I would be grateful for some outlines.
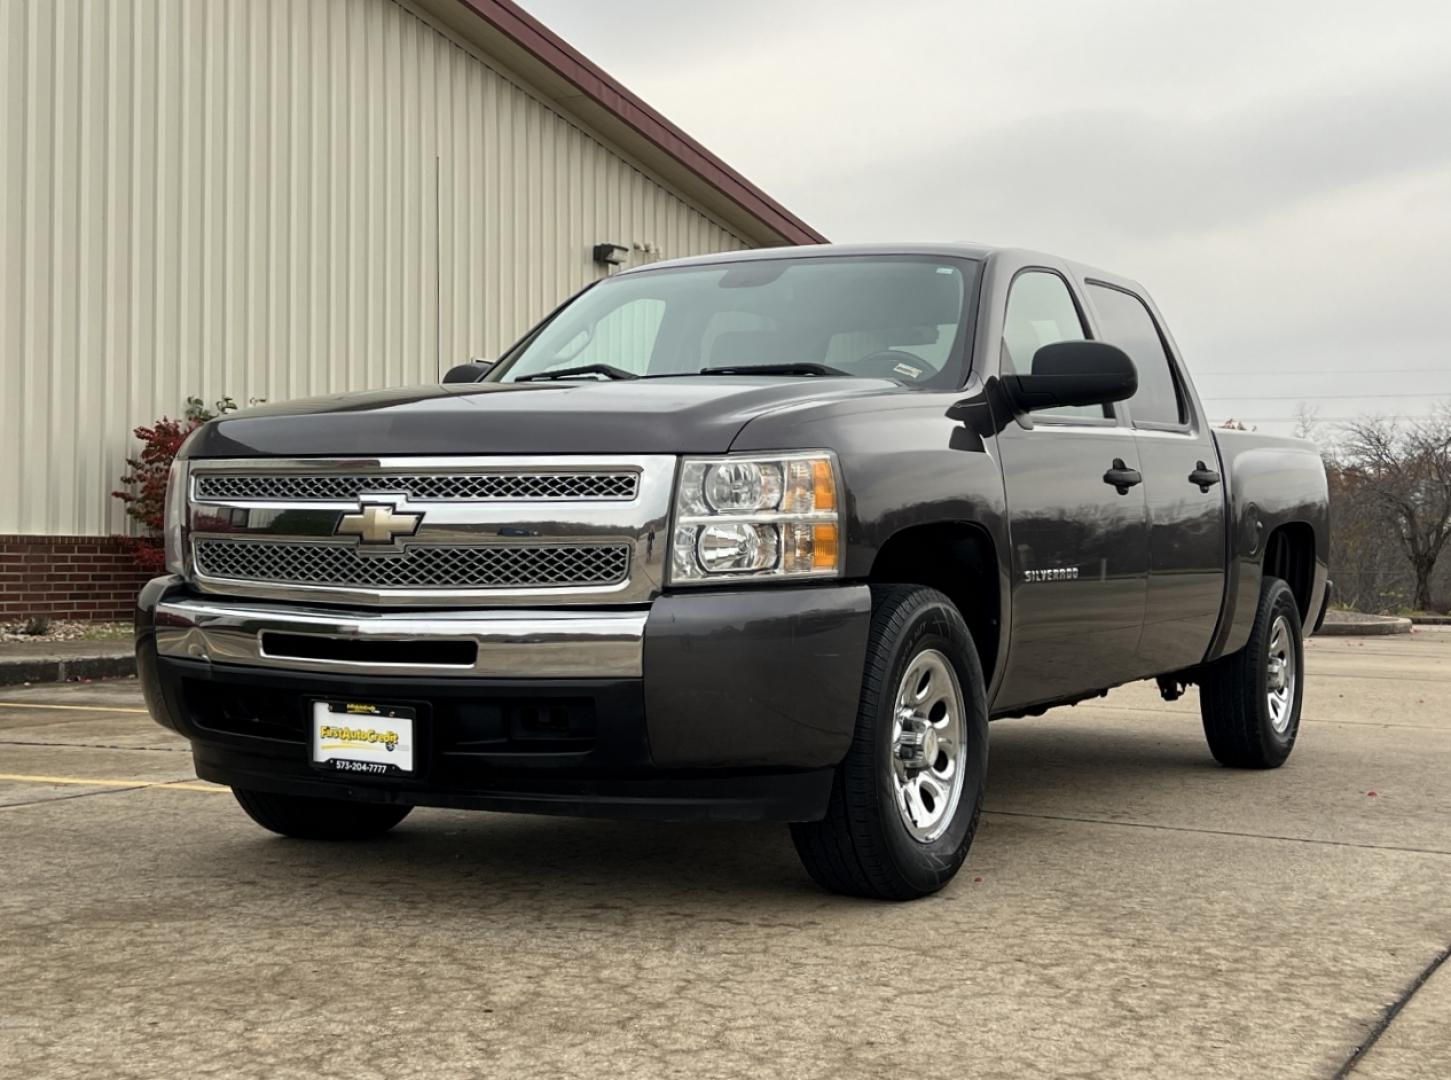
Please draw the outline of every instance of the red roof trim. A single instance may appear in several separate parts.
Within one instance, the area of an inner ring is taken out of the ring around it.
[[[509,0],[458,0],[462,5],[641,135],[792,244],[826,243],[827,238],[802,221],[599,68],[543,24]]]

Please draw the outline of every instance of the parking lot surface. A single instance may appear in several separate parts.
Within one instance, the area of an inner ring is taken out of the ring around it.
[[[1394,638],[1313,640],[1307,648],[1308,686],[1300,744],[1284,769],[1259,774],[1218,768],[1205,749],[1194,693],[1167,705],[1150,686],[1126,687],[1093,704],[993,725],[986,814],[966,870],[938,896],[904,906],[844,899],[819,892],[799,869],[784,827],[634,824],[418,810],[387,838],[366,845],[319,845],[279,839],[250,824],[225,790],[195,780],[186,746],[146,718],[134,681],[3,690],[0,710],[0,1076],[513,1077],[1019,1077],[1024,1076],[1327,1077],[1451,1077],[1451,962],[1435,970],[1451,939],[1451,631]]]

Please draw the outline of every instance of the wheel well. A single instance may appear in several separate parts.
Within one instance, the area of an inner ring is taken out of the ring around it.
[[[981,527],[966,523],[938,523],[912,527],[892,535],[876,554],[869,580],[874,583],[915,584],[937,589],[951,599],[967,623],[977,649],[985,680],[990,683],[995,670],[1000,636],[1000,588],[998,564],[992,539]]]
[[[1308,621],[1311,616],[1310,607],[1316,563],[1316,553],[1314,531],[1310,525],[1302,522],[1292,522],[1276,528],[1267,539],[1263,572],[1267,575],[1281,578],[1286,581],[1296,599],[1302,620]]]

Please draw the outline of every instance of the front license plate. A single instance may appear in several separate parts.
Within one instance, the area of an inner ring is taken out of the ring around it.
[[[366,775],[406,775],[414,772],[414,734],[416,713],[414,709],[397,706],[341,701],[318,701],[313,703],[312,741],[313,764],[332,771]]]

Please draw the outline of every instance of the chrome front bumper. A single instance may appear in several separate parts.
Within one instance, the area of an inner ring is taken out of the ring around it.
[[[212,603],[204,600],[166,600],[157,605],[154,626],[157,653],[166,657],[300,671],[401,676],[550,678],[587,677],[641,677],[647,609],[606,612],[503,610],[477,611],[457,610],[416,613],[349,611],[261,604]],[[411,659],[387,659],[390,643],[406,647]],[[430,643],[440,646],[438,662],[418,659]],[[336,643],[366,643],[362,649]]]

